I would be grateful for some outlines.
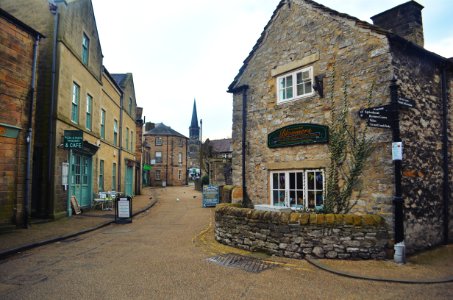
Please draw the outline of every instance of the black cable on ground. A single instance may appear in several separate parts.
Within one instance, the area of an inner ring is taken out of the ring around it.
[[[453,282],[453,276],[449,276],[444,278],[436,279],[411,280],[407,279],[391,279],[378,277],[358,275],[343,271],[336,270],[325,265],[321,263],[317,260],[312,258],[304,257],[308,262],[314,266],[320,269],[333,274],[355,279],[383,282],[393,283],[410,284],[436,284]]]

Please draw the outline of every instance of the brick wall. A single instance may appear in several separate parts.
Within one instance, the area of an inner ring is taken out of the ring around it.
[[[18,138],[4,136],[8,127],[0,124],[0,225],[15,222],[20,224],[22,220],[25,180],[26,152],[26,137],[28,121],[29,104],[31,100],[30,89],[32,77],[33,47],[34,37],[16,25],[0,16],[0,66],[0,102],[2,106],[0,113],[0,123],[20,128]]]

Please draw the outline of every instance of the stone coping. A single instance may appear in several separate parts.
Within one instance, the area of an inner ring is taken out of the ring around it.
[[[230,215],[238,217],[243,217],[249,219],[266,221],[283,224],[294,225],[308,225],[312,224],[321,225],[342,225],[365,226],[381,226],[385,225],[385,221],[381,216],[368,214],[364,215],[342,214],[318,214],[314,213],[282,212],[265,211],[246,208],[241,208],[239,204],[235,204],[223,203],[216,206],[216,214],[225,215]]]

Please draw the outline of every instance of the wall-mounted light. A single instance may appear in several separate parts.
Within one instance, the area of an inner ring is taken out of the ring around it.
[[[323,84],[323,80],[325,76],[325,74],[321,74],[316,76],[315,75],[314,80],[313,89],[319,94],[320,98],[324,98]]]

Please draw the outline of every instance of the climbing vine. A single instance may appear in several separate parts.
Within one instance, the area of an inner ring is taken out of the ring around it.
[[[352,123],[348,113],[349,107],[349,88],[346,76],[342,76],[343,81],[342,94],[341,99],[335,101],[334,92],[336,81],[335,66],[329,80],[329,95],[331,107],[331,115],[329,135],[329,143],[328,147],[330,156],[330,163],[326,181],[326,197],[323,210],[327,213],[348,213],[355,205],[357,201],[351,200],[352,194],[354,190],[359,190],[360,195],[360,179],[368,159],[374,150],[373,139],[367,136],[367,127],[360,129]],[[368,104],[370,104],[374,84],[372,84],[367,97]]]

